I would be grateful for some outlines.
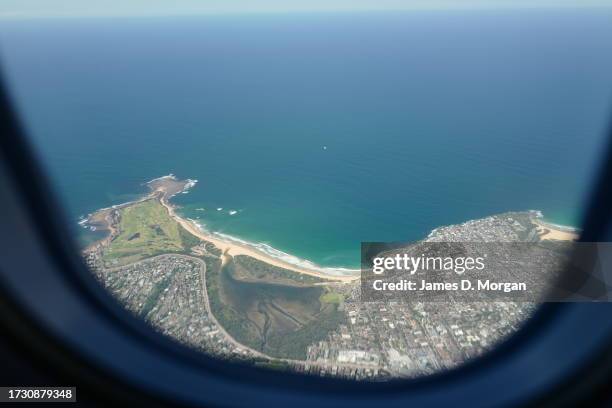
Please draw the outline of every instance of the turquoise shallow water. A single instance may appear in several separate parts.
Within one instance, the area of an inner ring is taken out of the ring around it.
[[[0,48],[8,80],[25,123],[66,204],[71,221],[98,208],[130,200],[144,191],[143,182],[168,173],[200,181],[189,193],[175,197],[183,215],[196,219],[209,229],[273,247],[325,266],[358,266],[359,241],[419,240],[435,227],[511,210],[540,209],[551,222],[577,225],[602,143],[612,95],[612,13],[601,11],[549,11],[376,13],[254,16],[216,16],[195,18],[51,20],[7,21],[0,27]]]

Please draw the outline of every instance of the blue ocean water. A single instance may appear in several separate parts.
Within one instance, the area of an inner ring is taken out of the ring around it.
[[[553,11],[452,11],[385,13],[236,15],[185,18],[6,20],[0,26],[0,51],[10,87],[26,127],[74,221],[99,208],[133,199],[144,191],[143,182],[167,174],[200,180],[195,189],[174,199],[185,216],[196,219],[208,229],[277,248],[325,266],[357,266],[360,242],[422,239],[432,228],[511,210],[539,209],[552,222],[577,225],[604,140],[612,98],[612,13],[604,9]]]

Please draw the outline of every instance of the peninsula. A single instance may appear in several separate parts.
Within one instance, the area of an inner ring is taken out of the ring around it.
[[[223,257],[232,257],[241,255],[253,258],[271,265],[298,273],[335,281],[342,281],[346,282],[358,279],[360,273],[359,269],[331,268],[324,268],[307,261],[301,261],[299,265],[279,259],[248,245],[223,239],[213,233],[204,230],[191,220],[184,218],[177,214],[174,206],[170,203],[170,199],[177,194],[184,192],[195,185],[195,180],[178,180],[173,174],[152,180],[147,183],[150,193],[135,201],[99,210],[88,217],[85,224],[100,230],[105,230],[110,233],[106,238],[94,244],[94,246],[102,246],[110,244],[117,236],[120,219],[119,215],[121,211],[130,211],[129,208],[145,204],[151,207],[160,206],[164,208],[168,217],[190,234],[213,245],[222,252]],[[133,235],[132,239],[138,238]]]

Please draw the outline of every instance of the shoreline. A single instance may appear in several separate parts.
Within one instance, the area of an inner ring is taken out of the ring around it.
[[[116,210],[151,199],[157,199],[168,212],[169,216],[188,232],[202,240],[209,242],[222,251],[222,260],[227,260],[227,256],[245,255],[274,266],[331,281],[342,282],[350,282],[360,279],[361,269],[333,268],[321,267],[307,260],[303,260],[272,248],[279,253],[293,258],[302,265],[292,263],[267,253],[252,245],[241,242],[236,237],[231,239],[220,237],[215,233],[207,231],[200,226],[196,221],[183,217],[176,212],[176,208],[169,200],[177,194],[185,194],[199,181],[190,179],[178,180],[172,173],[149,181],[143,184],[150,188],[150,193],[132,201],[103,208],[90,214],[83,220],[79,221],[80,226],[101,231],[108,231],[108,236],[92,244],[87,248],[94,248],[107,242],[115,230],[113,223],[114,210]]]
[[[224,256],[232,256],[243,255],[251,257],[274,266],[290,270],[295,272],[330,280],[343,281],[349,282],[360,279],[361,269],[327,268],[319,267],[313,264],[313,268],[308,268],[291,263],[275,257],[246,244],[242,244],[223,239],[211,233],[204,230],[193,221],[182,217],[176,213],[174,206],[168,202],[164,194],[160,199],[160,203],[166,208],[170,216],[186,230],[193,235],[203,240],[211,243],[221,250]],[[310,262],[303,259],[302,262]]]
[[[197,180],[186,179],[180,182],[172,173],[143,183],[151,190],[149,194],[132,201],[123,203],[99,209],[78,222],[83,227],[88,227],[93,230],[105,230],[109,232],[109,236],[93,243],[90,247],[96,246],[108,240],[114,230],[113,223],[111,217],[114,210],[120,209],[150,199],[157,199],[168,212],[169,216],[191,234],[214,245],[222,251],[222,258],[227,259],[227,256],[245,255],[266,263],[295,272],[334,281],[350,282],[360,279],[361,269],[326,267],[320,266],[308,260],[299,258],[265,244],[274,254],[269,253],[258,247],[256,243],[249,243],[239,238],[208,231],[195,220],[178,215],[176,208],[169,200],[179,193],[186,194],[188,190],[197,184]],[[580,230],[574,227],[554,224],[544,221],[544,215],[539,211],[529,210],[536,215],[531,219],[540,233],[540,239],[565,240],[577,240]],[[282,258],[290,258],[290,261]]]
[[[579,238],[581,230],[574,227],[554,224],[544,221],[543,217],[539,217],[532,220],[535,225],[541,240],[577,241]]]

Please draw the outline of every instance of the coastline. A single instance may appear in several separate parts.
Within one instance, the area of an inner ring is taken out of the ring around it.
[[[360,270],[356,269],[326,268],[314,266],[313,268],[309,268],[293,264],[270,255],[253,247],[235,242],[230,242],[204,230],[191,220],[183,218],[177,214],[173,205],[171,205],[163,194],[160,199],[161,204],[166,208],[170,216],[186,230],[193,235],[203,240],[210,242],[222,251],[224,256],[229,256],[246,255],[272,265],[300,273],[325,279],[347,281],[353,281],[359,279],[360,275]]]
[[[179,180],[172,174],[153,179],[146,183],[151,192],[136,200],[100,209],[80,221],[79,225],[96,230],[105,230],[109,232],[109,236],[91,245],[93,247],[107,242],[115,230],[113,223],[113,211],[150,199],[157,199],[168,212],[169,216],[191,234],[216,246],[223,253],[222,260],[226,261],[230,257],[240,255],[248,256],[269,264],[295,272],[330,280],[348,282],[358,280],[362,270],[345,268],[323,267],[305,259],[301,259],[272,247],[265,245],[266,250],[257,246],[262,244],[250,243],[237,238],[209,231],[204,228],[195,220],[179,215],[170,199],[179,193],[186,194],[188,190],[197,184],[197,180]],[[545,221],[541,211],[530,210],[535,215],[531,221],[538,226],[540,240],[577,240],[580,230],[575,227],[552,224]]]
[[[176,207],[170,202],[171,198],[180,193],[184,194],[197,184],[197,180],[179,180],[172,174],[159,177],[144,183],[151,192],[136,200],[100,209],[78,222],[83,227],[101,231],[108,231],[108,236],[88,246],[85,251],[107,244],[116,230],[114,225],[116,210],[151,199],[157,199],[168,212],[169,216],[191,234],[214,245],[223,252],[222,260],[226,261],[230,256],[245,255],[269,264],[295,272],[332,281],[349,282],[359,279],[361,269],[330,268],[322,267],[308,261],[297,258],[274,249],[279,254],[293,258],[295,262],[290,262],[265,252],[252,245],[234,238],[219,237],[216,233],[207,231],[194,220],[183,217],[176,212]]]
[[[533,223],[536,224],[540,239],[545,240],[576,241],[579,237],[580,229],[571,226],[567,226],[555,224],[545,221],[542,216],[533,219]]]

